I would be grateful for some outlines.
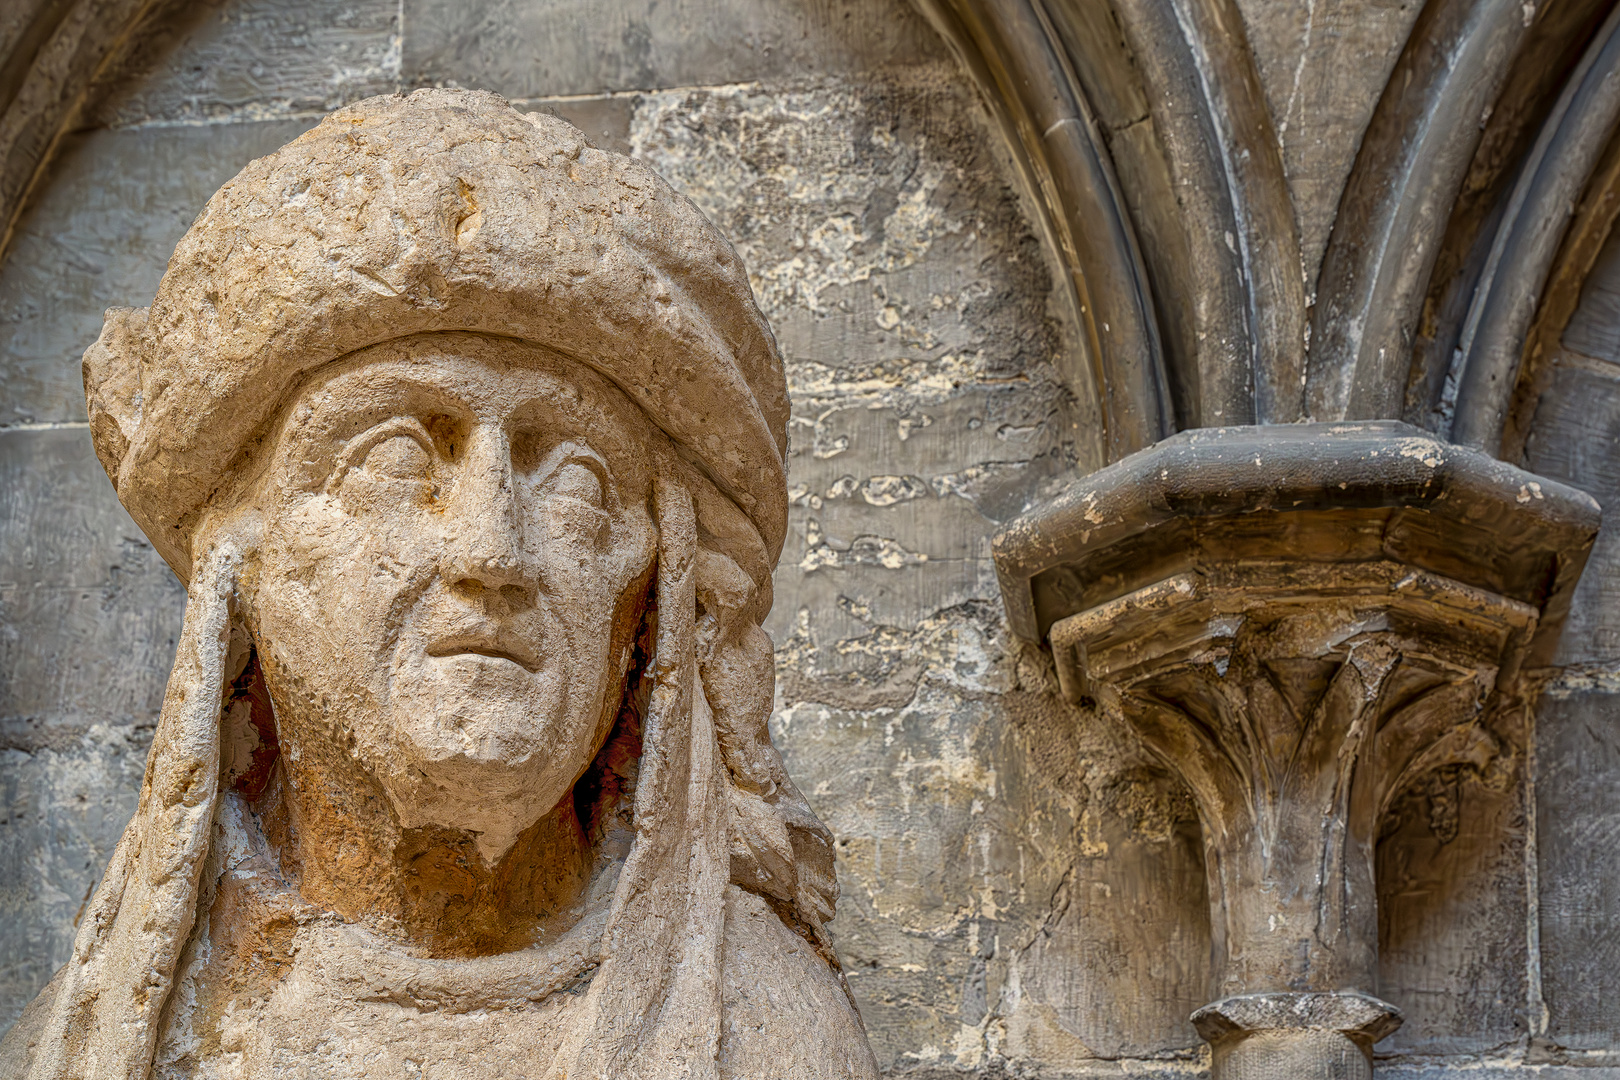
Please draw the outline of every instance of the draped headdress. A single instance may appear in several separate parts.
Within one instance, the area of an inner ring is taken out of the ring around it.
[[[187,614],[137,810],[81,923],[72,958],[57,978],[28,1075],[61,1080],[146,1077],[183,948],[195,919],[220,786],[221,708],[231,680],[231,642],[244,544],[208,524],[226,514],[277,410],[311,372],[368,346],[422,332],[469,331],[546,344],[607,376],[670,437],[684,469],[655,479],[657,621],[631,849],[619,877],[583,1022],[557,1061],[558,1076],[715,1076],[725,889],[729,881],[775,898],[818,935],[836,900],[830,838],[789,779],[765,729],[772,702],[772,648],[760,627],[787,521],[784,465],[788,404],[781,361],[734,249],[692,204],[637,161],[591,147],[579,131],[550,115],[523,114],[488,92],[425,90],[356,103],[242,172],[217,193],[179,244],[150,308],[113,310],[83,363],[94,447],[127,509],[189,588]]]

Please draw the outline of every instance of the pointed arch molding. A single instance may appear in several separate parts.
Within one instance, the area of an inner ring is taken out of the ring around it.
[[[1110,461],[1183,428],[1302,420],[1307,311],[1298,229],[1276,134],[1236,0],[1114,0],[1110,3],[1075,3],[1068,0],[915,0],[975,80],[1040,206],[1047,237],[1068,278],[1069,297],[1086,355],[1070,363],[1103,405]]]
[[[1039,206],[1044,232],[1065,274],[1064,287],[1081,346],[1069,365],[1078,392],[1094,394],[1104,416],[1109,460],[1151,444],[1179,428],[1298,420],[1302,417],[1305,304],[1297,229],[1274,129],[1234,0],[1122,0],[1101,4],[1022,0],[915,0],[977,84]]]
[[[1577,241],[1592,230],[1570,229],[1572,223],[1588,224],[1591,215],[1578,215],[1583,193],[1590,189],[1620,115],[1620,9],[1613,9],[1574,69],[1522,168],[1492,246],[1461,333],[1451,381],[1458,387],[1451,439],[1501,456],[1513,393],[1530,365],[1525,360],[1526,346],[1557,255],[1567,238]],[[1577,281],[1564,283],[1566,290],[1556,301],[1571,304],[1579,291]],[[1605,235],[1613,220],[1612,209],[1602,224]],[[1517,453],[1523,444],[1516,440],[1507,449]]]
[[[1496,453],[1556,258],[1620,113],[1620,46],[1607,0],[1525,5],[1515,0],[1426,0],[1356,151],[1312,296],[1306,292],[1297,221],[1273,126],[1237,0],[913,0],[957,53],[999,123],[1041,211],[1048,240],[1067,277],[1081,344],[1071,362],[1076,392],[1096,398],[1106,416],[1109,460],[1153,442],[1171,428],[1400,417]]]
[[[1527,7],[1502,0],[1429,0],[1416,23],[1369,125],[1338,209],[1313,311],[1308,408],[1317,419],[1368,419],[1400,416],[1467,445],[1498,451],[1507,404],[1553,259],[1615,121],[1615,99],[1612,0],[1576,0]]]
[[[980,89],[993,116],[1006,135],[1023,180],[1039,204],[1041,227],[1065,274],[1059,288],[1080,345],[1066,373],[1075,389],[1100,403],[1107,457],[1112,460],[1152,444],[1175,430],[1164,353],[1147,273],[1120,187],[1089,102],[1045,4],[1035,0],[982,3],[971,0],[918,0],[918,6],[952,48]]]
[[[1372,1078],[1372,1045],[1401,1024],[1400,1010],[1377,998],[1376,844],[1387,801],[1439,767],[1528,754],[1522,719],[1535,691],[1522,672],[1551,665],[1571,596],[1599,528],[1599,505],[1587,495],[1498,460],[1518,457],[1536,350],[1555,338],[1620,208],[1620,15],[1615,0],[1426,0],[1363,130],[1336,136],[1359,140],[1310,296],[1296,209],[1238,0],[915,0],[956,49],[1014,148],[1090,328],[1087,373],[1110,418],[1109,464],[1004,526],[992,543],[1011,631],[1048,649],[1068,699],[1122,719],[1198,801],[1218,967],[1217,998],[1192,1017],[1212,1049],[1211,1077]],[[1181,432],[1145,447],[1158,371]],[[1131,318],[1132,337],[1099,336],[1094,322]],[[1479,648],[1424,667],[1475,632]],[[1058,117],[1075,143],[1057,146]]]
[[[178,5],[179,0],[11,0],[0,6],[0,257],[4,256],[32,190],[38,185],[64,135],[76,126],[95,88],[126,54],[138,27],[148,19]]]
[[[1059,290],[1075,332],[1066,372],[1075,392],[1097,404],[1108,461],[1153,444],[1178,429],[1256,423],[1403,417],[1463,442],[1513,456],[1520,441],[1513,413],[1535,375],[1533,354],[1584,271],[1579,254],[1606,235],[1612,215],[1581,215],[1582,198],[1612,170],[1604,153],[1620,110],[1620,45],[1610,0],[1574,0],[1530,6],[1515,0],[1427,0],[1367,128],[1339,205],[1314,297],[1306,294],[1297,221],[1267,104],[1236,0],[912,0],[956,53],[1004,133],[1062,274]],[[179,7],[179,0],[16,0],[0,9],[0,257],[61,141],[126,54],[138,30]]]

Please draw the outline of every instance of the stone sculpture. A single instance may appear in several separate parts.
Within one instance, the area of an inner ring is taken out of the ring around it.
[[[785,530],[786,389],[780,360],[735,252],[693,206],[637,162],[592,148],[575,128],[484,93],[431,90],[357,103],[245,170],[219,192],[180,243],[150,309],[112,311],[84,366],[94,444],[127,509],[190,588],[187,617],[138,808],[82,921],[73,955],[0,1048],[0,1073],[37,1078],[332,1076],[408,1077],[873,1077],[862,1024],[822,928],[837,898],[830,838],[788,777],[766,731],[773,695],[772,643],[760,628]]]
[[[1213,429],[1183,433],[1099,471],[1006,527],[994,541],[999,574],[1014,632],[1050,643],[1058,680],[1069,699],[1100,701],[1191,792],[1201,823],[1215,960],[1214,1000],[1191,1016],[1211,1048],[1215,1080],[1367,1080],[1375,1042],[1399,1028],[1401,1012],[1376,996],[1378,927],[1374,858],[1380,823],[1394,797],[1438,769],[1468,765],[1485,772],[1521,745],[1528,698],[1520,672],[1548,665],[1601,518],[1597,502],[1581,492],[1393,421]]]

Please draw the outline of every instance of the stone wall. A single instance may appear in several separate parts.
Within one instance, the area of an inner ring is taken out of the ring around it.
[[[1548,1008],[1548,1039],[1578,1061],[1620,1067],[1620,941],[1620,813],[1620,589],[1620,235],[1612,232],[1582,290],[1578,308],[1563,334],[1550,384],[1539,399],[1527,444],[1528,467],[1591,492],[1606,508],[1606,521],[1577,595],[1558,659],[1563,668],[1549,684],[1537,712],[1536,786],[1542,991]]]
[[[996,526],[1103,461],[1095,402],[1076,400],[1058,373],[1069,332],[1052,297],[1054,268],[999,134],[950,54],[903,0],[213,0],[149,27],[87,124],[69,138],[0,269],[0,1012],[3,1027],[69,954],[74,922],[133,806],[183,606],[183,592],[119,507],[90,449],[77,364],[107,305],[148,303],[172,247],[208,196],[247,161],[288,141],[332,107],[370,94],[437,84],[488,88],[577,122],[599,145],[639,155],[698,203],[736,243],[783,349],[793,401],[789,479],[794,508],[769,628],[779,650],[775,737],[801,787],[838,838],[843,896],[832,930],[883,1068],[894,1072],[1059,1075],[1197,1071],[1204,1057],[1186,1016],[1207,999],[1209,940],[1198,824],[1190,800],[1109,717],[1061,703],[1046,655],[1007,636],[987,543]],[[1380,858],[1384,995],[1407,1011],[1408,1025],[1383,1049],[1416,1071],[1441,1054],[1492,1062],[1551,1008],[1551,1035],[1581,1063],[1604,1065],[1616,1042],[1620,744],[1614,735],[1620,554],[1610,530],[1589,572],[1565,653],[1575,667],[1553,683],[1538,721],[1537,757],[1492,775],[1453,774],[1402,800]],[[1301,197],[1333,204],[1382,76],[1323,73],[1324,44],[1299,46],[1283,15],[1255,2],[1267,95],[1299,136],[1284,147]],[[1619,394],[1611,301],[1594,284],[1589,334],[1538,417],[1529,466],[1620,504]],[[1341,4],[1333,17],[1385,50],[1411,23],[1400,4],[1367,22]],[[1315,260],[1332,217],[1320,207],[1303,216]]]
[[[843,843],[846,899],[836,930],[885,1063],[977,1061],[998,987],[985,973],[1005,909],[1020,890],[1043,908],[1057,878],[1034,851],[1020,881],[995,835],[1024,786],[1005,762],[1001,692],[1017,680],[1002,635],[986,535],[1060,478],[1099,463],[1093,439],[1051,366],[1059,331],[1046,314],[1049,271],[983,111],[931,30],[903,3],[730,2],[577,4],[252,0],[200,6],[151,30],[87,127],[71,137],[0,271],[4,516],[0,521],[4,782],[0,1019],[7,1023],[69,953],[74,921],[132,807],[183,604],[183,592],[119,507],[89,448],[77,362],[109,305],[147,303],[174,244],[210,194],[250,159],[289,141],[331,107],[369,94],[436,84],[486,87],[578,122],[598,144],[643,156],[714,218],[739,246],[786,355],[793,398],[793,523],[770,630],[782,648],[779,738],[801,783]],[[1073,826],[1058,819],[1047,835],[1060,844]]]

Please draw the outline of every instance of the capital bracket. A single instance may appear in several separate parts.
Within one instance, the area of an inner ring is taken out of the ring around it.
[[[1187,785],[1198,808],[1204,843],[1218,999],[1192,1018],[1214,1050],[1215,1075],[1371,1076],[1371,1045],[1400,1025],[1399,1011],[1376,998],[1377,920],[1374,856],[1380,820],[1395,797],[1435,769],[1461,764],[1485,769],[1505,750],[1502,731],[1488,723],[1493,705],[1514,696],[1525,668],[1548,665],[1601,518],[1598,504],[1586,494],[1393,421],[1194,430],[1182,433],[1092,475],[1005,527],[992,543],[1013,631],[1051,648],[1062,692],[1072,701],[1095,700],[1124,719],[1152,755]]]

